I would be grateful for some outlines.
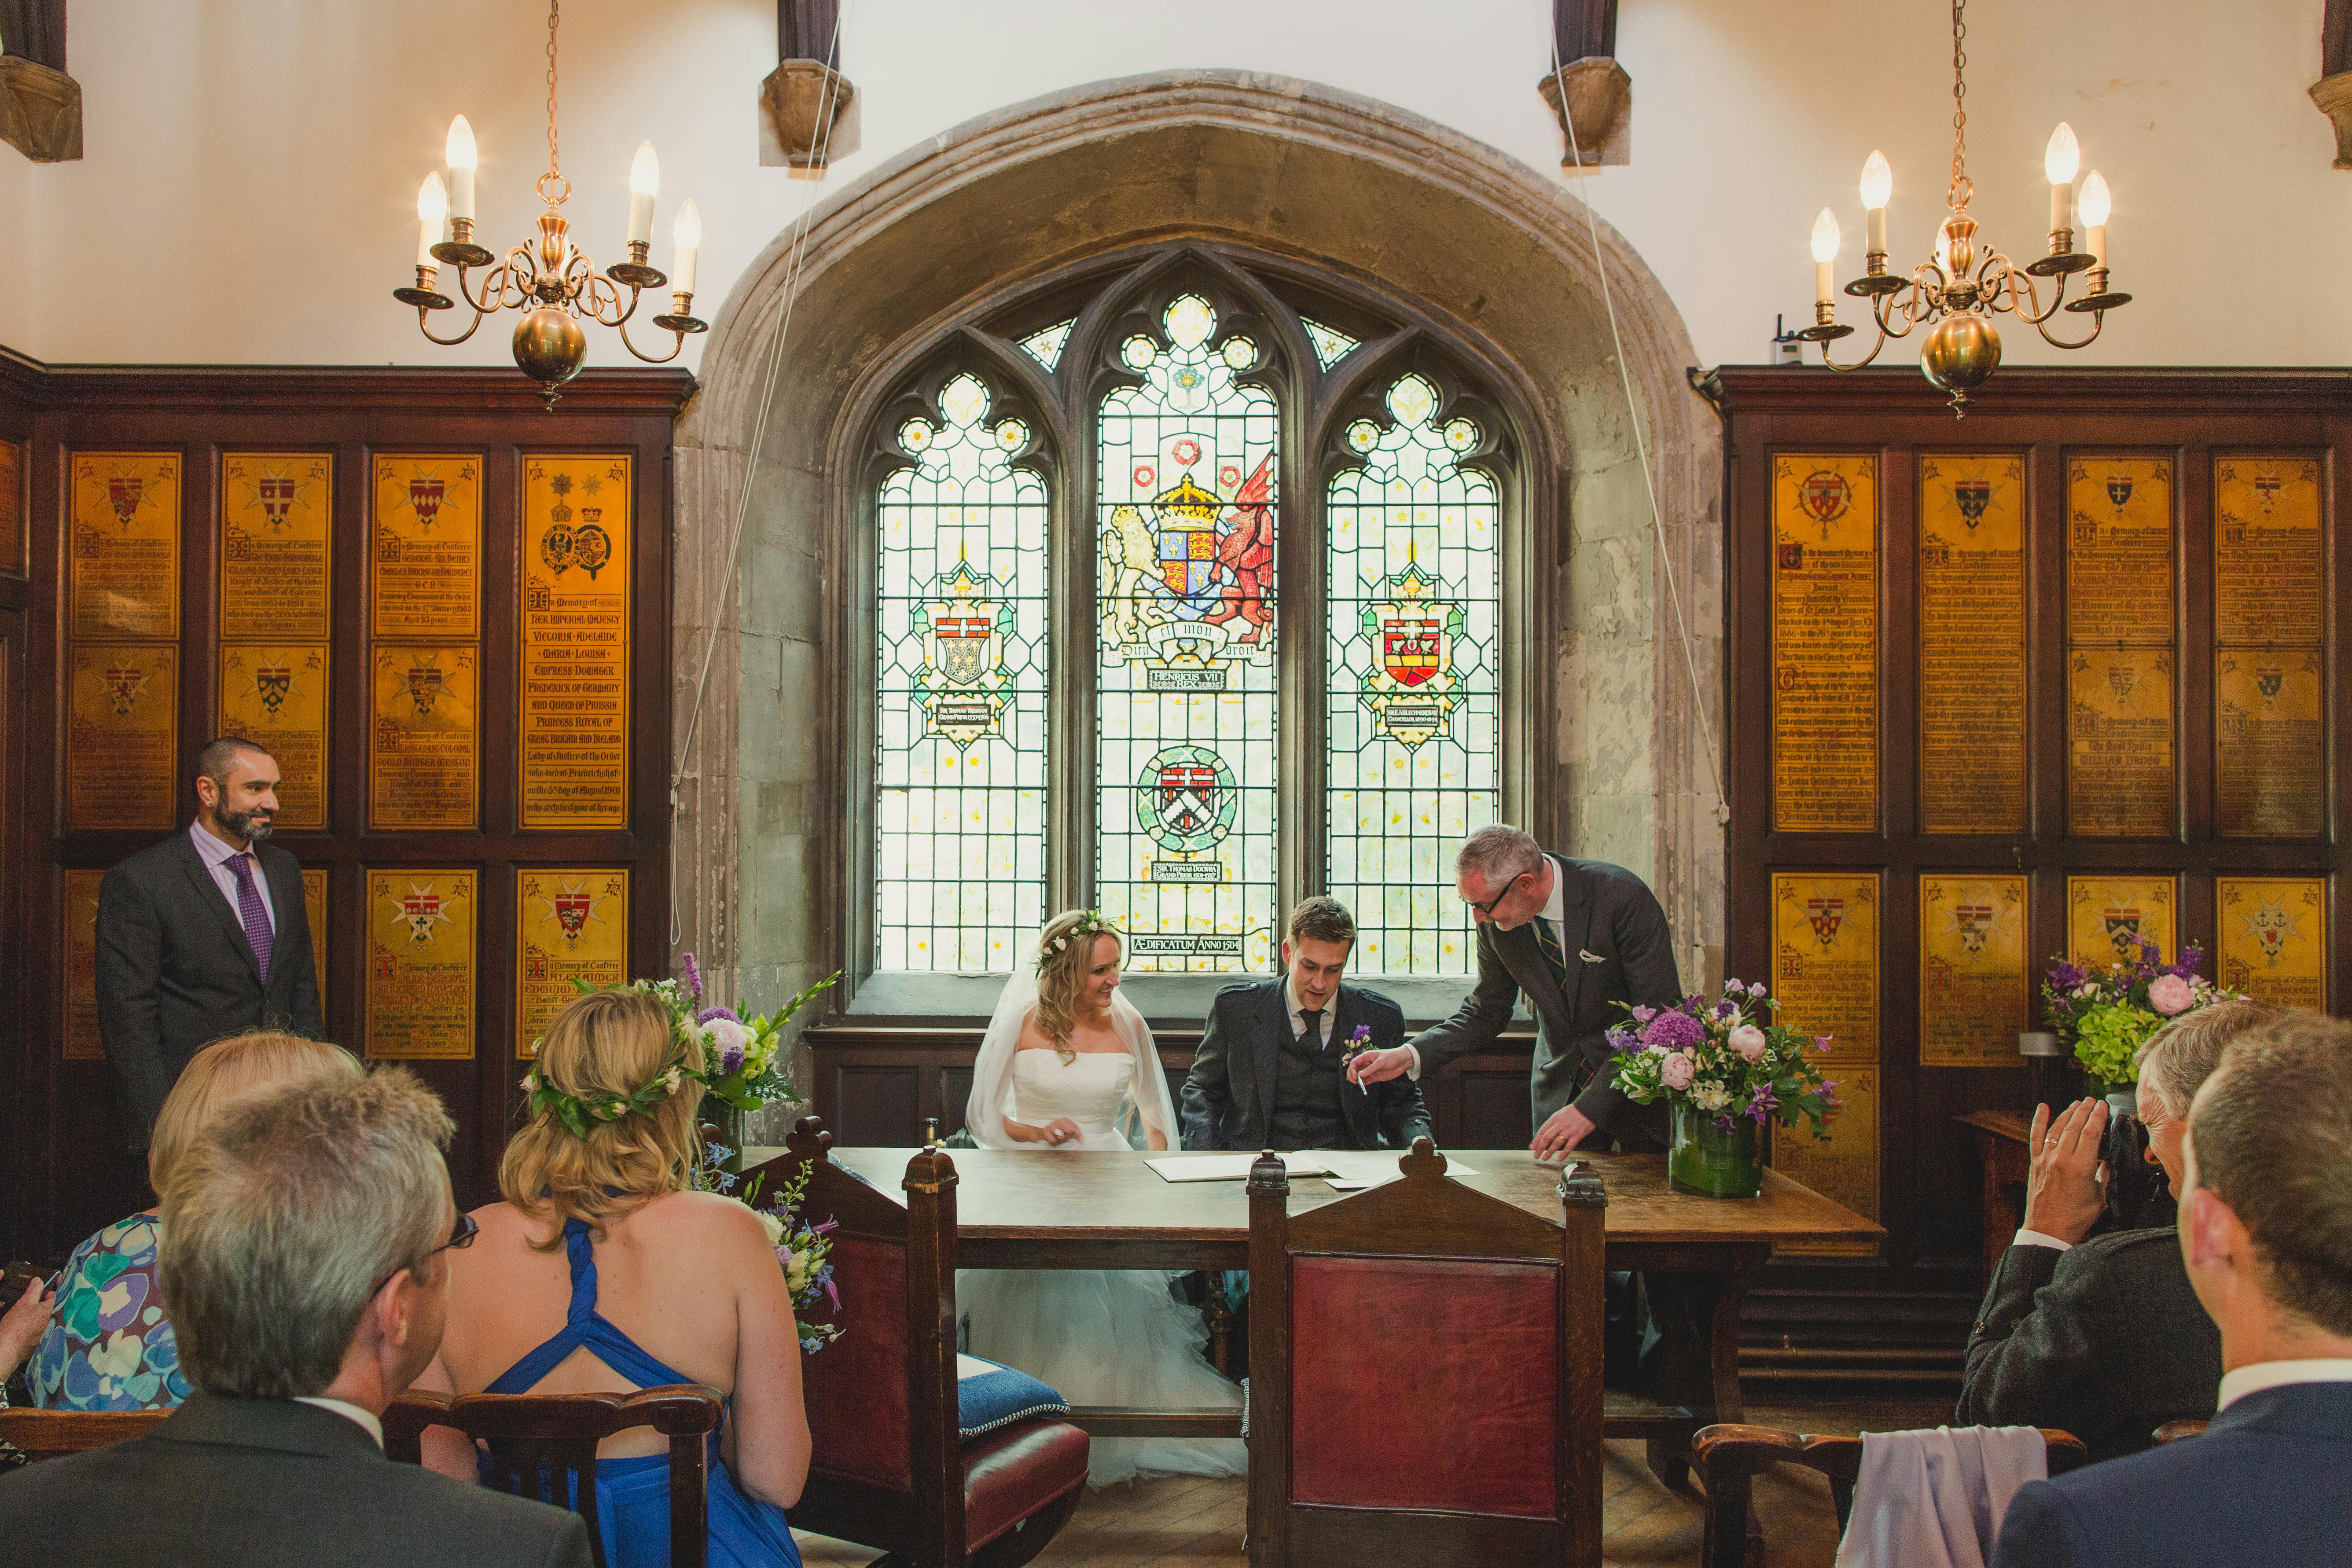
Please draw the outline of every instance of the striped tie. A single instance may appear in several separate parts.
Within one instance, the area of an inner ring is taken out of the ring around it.
[[[1544,917],[1536,916],[1533,922],[1539,949],[1551,969],[1557,984],[1565,992],[1568,986],[1569,972],[1563,948],[1550,921]]]
[[[269,914],[254,875],[251,853],[246,851],[231,858],[228,864],[237,881],[237,898],[240,919],[253,952],[261,980],[267,985],[274,938]]]

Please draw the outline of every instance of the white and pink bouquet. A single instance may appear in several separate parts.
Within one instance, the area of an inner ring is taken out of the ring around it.
[[[2118,962],[2098,970],[2053,957],[2042,985],[2044,1016],[2052,1031],[2070,1048],[2090,1076],[2111,1089],[2135,1083],[2137,1050],[2163,1023],[2220,1001],[2245,999],[2242,994],[2219,987],[2197,973],[2205,955],[2194,942],[2184,947],[2176,963],[2161,963],[2159,944],[2152,939],[2126,936],[2117,948]]]
[[[1826,1136],[1827,1121],[1840,1108],[1833,1081],[1824,1080],[1808,1053],[1826,1051],[1831,1037],[1805,1036],[1774,1022],[1779,1005],[1761,983],[1745,985],[1735,978],[1713,1002],[1695,994],[1673,1007],[1631,1006],[1629,1019],[1608,1031],[1617,1086],[1641,1105],[1664,1100],[1712,1119],[1718,1128],[1729,1130],[1742,1119],[1793,1126],[1801,1117],[1817,1138]]]

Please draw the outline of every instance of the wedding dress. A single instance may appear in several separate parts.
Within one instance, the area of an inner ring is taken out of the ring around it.
[[[1239,1408],[1240,1390],[1213,1369],[1202,1353],[1207,1332],[1199,1312],[1171,1297],[1165,1270],[959,1270],[956,1289],[970,1353],[1020,1369],[1053,1386],[1071,1405],[1161,1408]],[[1126,1151],[1134,1146],[1119,1128],[1123,1119],[1162,1132],[1167,1147],[1176,1147],[1174,1114],[1147,1025],[1123,997],[1113,996],[1113,1016],[1129,1052],[1080,1052],[1066,1064],[1055,1049],[1016,1049],[1018,1035],[1034,1004],[1034,983],[1015,975],[978,1062],[966,1123],[977,1144],[1056,1158],[1067,1151]],[[1142,1475],[1246,1473],[1246,1450],[1239,1439],[1097,1438],[1090,1444],[1089,1481],[1097,1488]],[[1066,1117],[1081,1128],[1081,1140],[1060,1149],[1010,1140],[1001,1123],[1006,1114],[1033,1126]]]

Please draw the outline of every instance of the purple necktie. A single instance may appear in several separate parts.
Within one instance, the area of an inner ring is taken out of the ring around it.
[[[241,921],[251,946],[263,984],[267,985],[274,936],[268,910],[255,879],[250,853],[240,853],[231,858],[228,863],[237,881],[237,900]]]

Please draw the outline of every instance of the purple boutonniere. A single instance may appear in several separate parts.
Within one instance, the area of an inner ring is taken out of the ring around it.
[[[1373,1047],[1370,1045],[1370,1032],[1369,1026],[1360,1025],[1351,1033],[1341,1054],[1341,1064],[1343,1074],[1348,1073],[1350,1064],[1358,1058],[1369,1053]],[[1357,1087],[1369,1097],[1369,1087],[1358,1080]]]

